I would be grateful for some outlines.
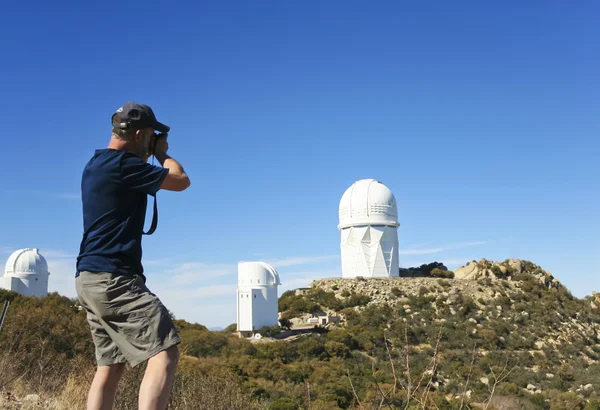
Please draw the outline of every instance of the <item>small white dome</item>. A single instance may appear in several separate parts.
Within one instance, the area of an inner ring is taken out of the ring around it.
[[[47,261],[39,252],[37,248],[25,248],[13,252],[6,262],[5,275],[41,274],[49,275]]]
[[[251,287],[258,286],[274,286],[281,285],[278,272],[273,267],[266,263],[262,262],[238,262],[238,285]]]
[[[397,204],[394,196],[390,189],[380,182],[373,179],[363,179],[356,182],[345,191],[340,201],[339,208],[339,222],[338,229],[342,229],[350,226],[365,225],[377,225],[398,226]]]

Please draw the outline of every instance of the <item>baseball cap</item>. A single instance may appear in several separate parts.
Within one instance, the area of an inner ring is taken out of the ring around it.
[[[124,129],[135,129],[152,128],[162,133],[167,133],[170,129],[170,127],[158,121],[152,109],[148,105],[135,103],[136,102],[127,102],[114,113],[112,117],[112,123],[113,127]]]

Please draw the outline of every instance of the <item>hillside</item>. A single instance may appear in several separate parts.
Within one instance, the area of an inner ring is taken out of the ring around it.
[[[258,343],[235,336],[235,324],[221,331],[211,331],[201,325],[177,319],[184,355],[177,377],[170,409],[259,409],[282,410],[300,409],[323,410],[348,409],[465,409],[469,408],[506,409],[600,409],[600,296],[577,299],[550,274],[531,262],[514,260],[499,262],[480,260],[452,272],[437,262],[401,272],[407,277],[380,279],[324,279],[313,282],[310,289],[302,294],[289,291],[280,296],[281,324],[293,328],[284,332],[279,328],[260,329],[266,337]],[[0,291],[0,301],[12,299],[10,312],[0,335],[0,407],[28,409],[81,409],[94,370],[93,351],[84,313],[75,301],[54,294],[40,300]],[[144,367],[126,372],[116,409],[136,409],[136,389]],[[322,326],[307,325],[306,320],[314,315],[340,319]]]
[[[442,393],[448,398],[468,395],[473,402],[486,403],[493,387],[494,376],[504,369],[507,374],[494,392],[494,397],[505,396],[529,402],[536,408],[600,408],[597,402],[600,376],[600,297],[577,299],[549,273],[531,262],[518,260],[500,262],[474,261],[452,273],[437,263],[401,271],[409,277],[389,278],[326,279],[314,281],[309,292],[297,296],[290,292],[281,296],[280,303],[282,317],[294,323],[304,323],[309,316],[303,310],[319,315],[339,316],[341,323],[327,325],[334,333],[337,326],[358,341],[364,353],[383,369],[381,382],[393,383],[393,371],[389,363],[385,340],[395,360],[396,377],[406,370],[406,352],[420,369],[429,369],[423,381],[431,380],[428,389]],[[434,356],[436,360],[433,372],[424,364]],[[561,400],[569,403],[560,407]],[[409,368],[416,369],[409,360]]]

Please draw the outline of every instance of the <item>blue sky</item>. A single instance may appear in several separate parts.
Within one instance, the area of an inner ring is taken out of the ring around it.
[[[320,277],[341,276],[336,210],[343,191],[359,178],[378,178],[394,192],[399,206],[400,263],[403,267],[436,260],[455,268],[472,259],[526,258],[544,267],[580,297],[600,289],[600,205],[599,80],[600,64],[598,2],[447,2],[282,2],[278,1],[177,3],[141,3],[13,2],[5,4],[0,15],[0,77],[4,180],[0,204],[0,263],[16,248],[39,247],[51,266],[51,289],[74,297],[74,264],[82,231],[79,189],[81,170],[95,149],[108,145],[111,114],[130,99],[151,105],[160,120],[170,125],[170,154],[181,162],[192,179],[192,187],[183,193],[159,192],[160,223],[155,235],[144,238],[144,261],[149,285],[178,317],[210,326],[225,326],[235,321],[236,261],[265,259],[279,269],[285,289],[306,285]]]

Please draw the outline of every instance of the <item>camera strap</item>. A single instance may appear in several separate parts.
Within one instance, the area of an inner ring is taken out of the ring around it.
[[[158,221],[158,215],[157,198],[155,193],[154,197],[154,201],[153,216],[151,225],[148,231],[146,232],[141,232],[145,235],[151,235],[156,229]]]
[[[154,194],[154,199],[153,216],[151,225],[148,231],[146,232],[141,231],[143,235],[152,235],[156,229],[157,228],[158,220],[158,214],[157,197],[157,193]],[[156,144],[157,141],[155,139],[154,144],[152,151],[153,156],[152,161],[152,165],[154,165],[154,152]]]

